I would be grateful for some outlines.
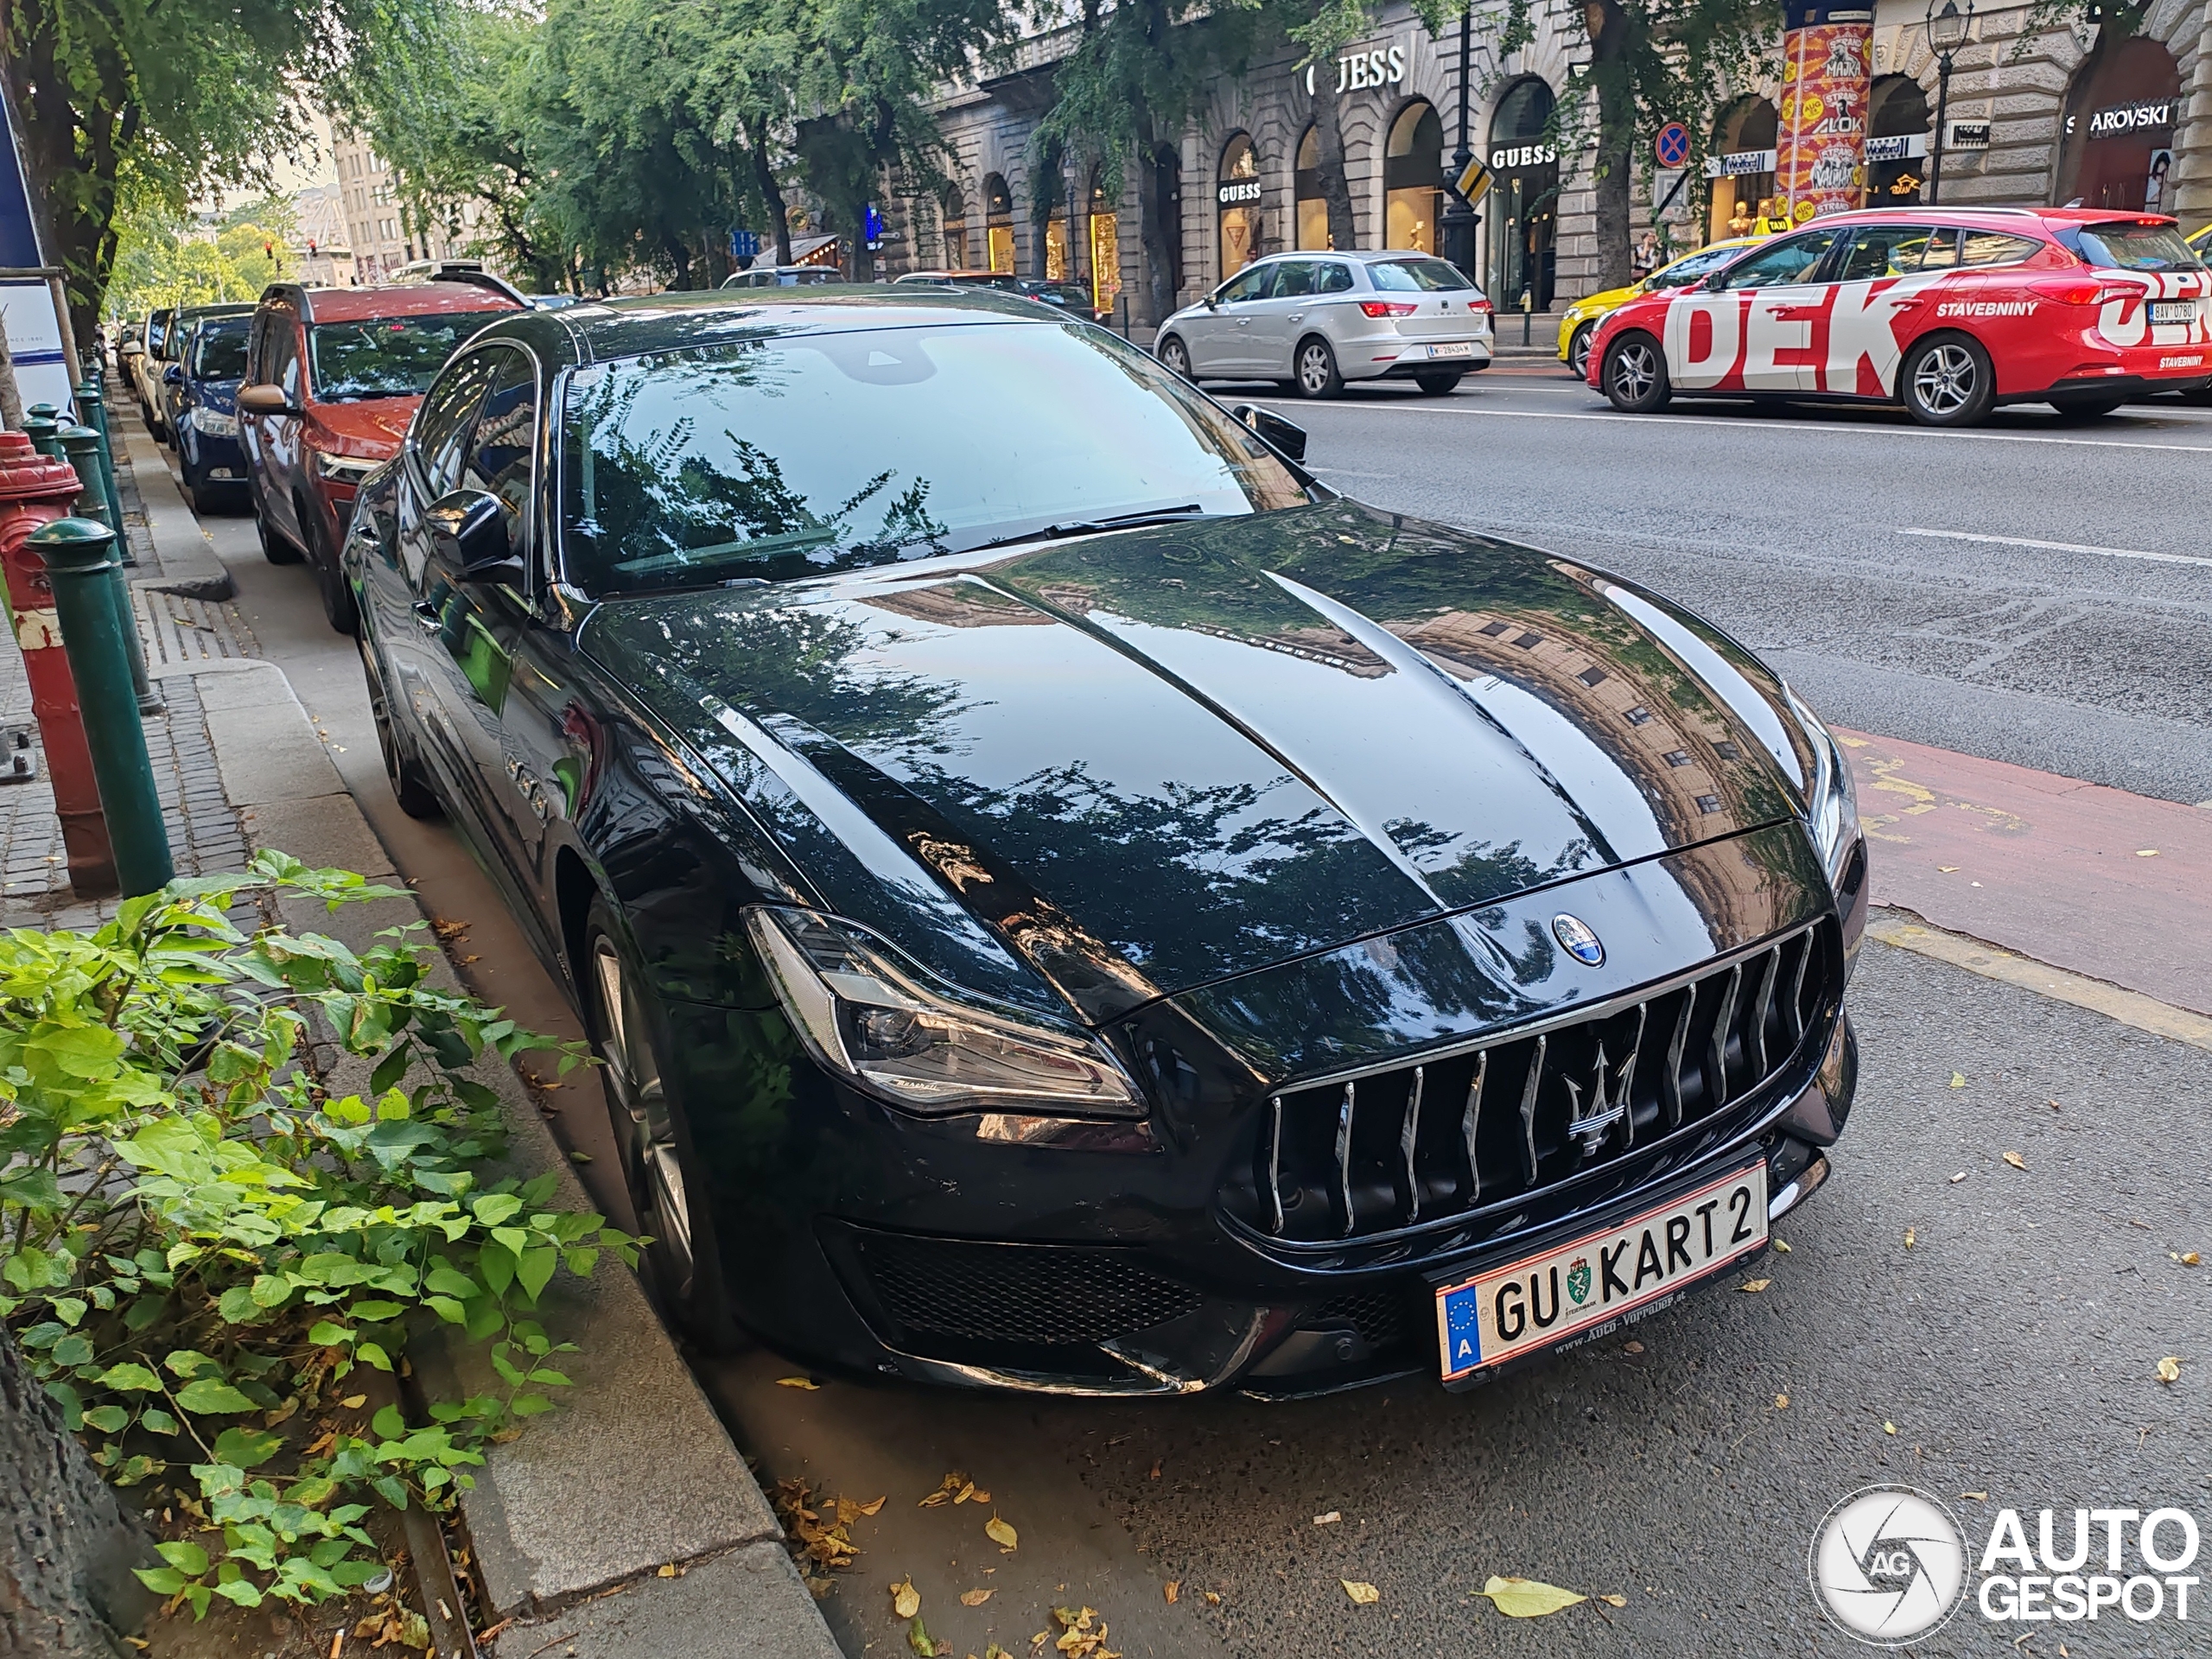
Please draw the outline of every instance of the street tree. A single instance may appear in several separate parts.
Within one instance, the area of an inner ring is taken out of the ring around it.
[[[1282,16],[1287,37],[1305,50],[1298,68],[1310,78],[1310,113],[1316,142],[1319,181],[1326,214],[1331,246],[1349,250],[1357,245],[1352,200],[1345,168],[1341,92],[1337,83],[1337,60],[1344,48],[1368,35],[1376,22],[1375,0],[1291,0]],[[1433,36],[1440,34],[1450,12],[1445,0],[1415,0],[1412,10]]]

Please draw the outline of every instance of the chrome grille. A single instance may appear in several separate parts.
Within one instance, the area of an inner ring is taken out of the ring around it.
[[[1798,930],[1713,972],[1635,1001],[1614,1003],[1582,1020],[1407,1065],[1278,1093],[1262,1112],[1251,1186],[1228,1198],[1264,1232],[1292,1241],[1319,1243],[1370,1236],[1516,1199],[1728,1113],[1758,1096],[1782,1071],[1809,1065],[1801,1050],[1825,1037],[1842,960],[1832,923]]]

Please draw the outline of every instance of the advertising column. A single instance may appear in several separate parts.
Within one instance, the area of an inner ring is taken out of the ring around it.
[[[1776,190],[1783,211],[1793,225],[1802,225],[1815,217],[1857,209],[1863,204],[1864,175],[1862,152],[1871,82],[1870,48],[1873,14],[1870,6],[1839,7],[1807,0],[1790,0],[1787,9],[1783,89],[1779,107]]]

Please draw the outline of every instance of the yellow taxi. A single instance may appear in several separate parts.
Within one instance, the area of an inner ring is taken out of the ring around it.
[[[1558,355],[1579,380],[1586,375],[1588,353],[1598,323],[1607,315],[1634,298],[1648,293],[1683,286],[1700,280],[1732,260],[1738,252],[1764,238],[1754,236],[1728,238],[1713,242],[1681,256],[1631,285],[1598,292],[1576,302],[1562,315],[1558,337]]]
[[[2190,245],[2201,259],[2212,263],[2212,224],[2209,224],[2186,238]]]

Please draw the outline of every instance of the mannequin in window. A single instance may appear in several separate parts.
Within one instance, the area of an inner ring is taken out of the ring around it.
[[[1755,222],[1742,200],[1738,199],[1734,203],[1732,213],[1727,223],[1728,233],[1732,237],[1747,237],[1752,234]]]

